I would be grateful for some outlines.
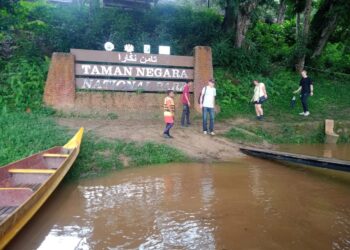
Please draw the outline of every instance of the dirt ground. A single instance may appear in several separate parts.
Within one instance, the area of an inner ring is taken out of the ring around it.
[[[129,141],[143,142],[150,141],[170,145],[182,151],[192,158],[203,161],[228,161],[242,155],[239,150],[240,145],[232,142],[221,135],[228,131],[234,124],[247,122],[243,120],[227,122],[215,122],[215,131],[217,135],[213,136],[202,134],[201,121],[199,120],[194,121],[190,127],[182,128],[177,121],[171,132],[175,139],[166,139],[162,137],[162,133],[164,126],[161,119],[156,119],[140,120],[119,118],[115,120],[94,119],[80,118],[58,118],[58,123],[69,128],[76,129],[82,126],[87,131],[91,131],[96,135],[106,138],[117,139],[121,139]]]

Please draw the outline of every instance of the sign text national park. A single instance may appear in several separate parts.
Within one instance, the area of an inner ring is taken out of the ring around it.
[[[132,53],[83,50],[71,49],[71,53],[75,56],[75,65],[76,85],[77,89],[100,90],[129,91],[162,92],[171,89],[178,92],[181,92],[186,81],[194,79],[194,74],[193,70],[194,62],[193,57],[183,56],[155,55],[150,54]]]

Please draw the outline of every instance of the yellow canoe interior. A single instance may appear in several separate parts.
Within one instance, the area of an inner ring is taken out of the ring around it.
[[[63,146],[57,146],[13,163],[7,165],[0,168],[0,249],[3,249],[9,242],[31,218],[45,202],[62,180],[73,164],[79,154],[81,141],[82,141],[84,129],[80,128],[73,138]]]

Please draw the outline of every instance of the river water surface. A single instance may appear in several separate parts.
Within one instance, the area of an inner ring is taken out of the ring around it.
[[[60,249],[64,250],[77,249],[257,249],[350,249],[350,174],[328,170],[315,170],[303,167],[288,166],[246,156],[228,163],[197,164],[173,164],[125,170],[111,173],[106,176],[87,179],[72,183],[63,183],[29,223],[12,241],[7,249]],[[302,147],[280,146],[287,151],[320,155],[331,154],[344,159],[349,159],[350,146],[344,146],[326,150],[321,146]]]

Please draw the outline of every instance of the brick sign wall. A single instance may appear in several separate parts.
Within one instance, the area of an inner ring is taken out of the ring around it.
[[[70,53],[53,53],[44,93],[44,103],[49,106],[62,111],[91,112],[103,112],[138,111],[142,112],[151,111],[159,111],[162,107],[162,102],[166,91],[170,89],[178,93],[182,92],[184,84],[189,80],[193,80],[192,99],[195,108],[199,111],[196,101],[202,88],[213,75],[211,48],[198,46],[194,50],[194,56],[177,56],[135,53],[99,51],[91,50],[71,49]],[[174,101],[181,106],[179,93]]]

